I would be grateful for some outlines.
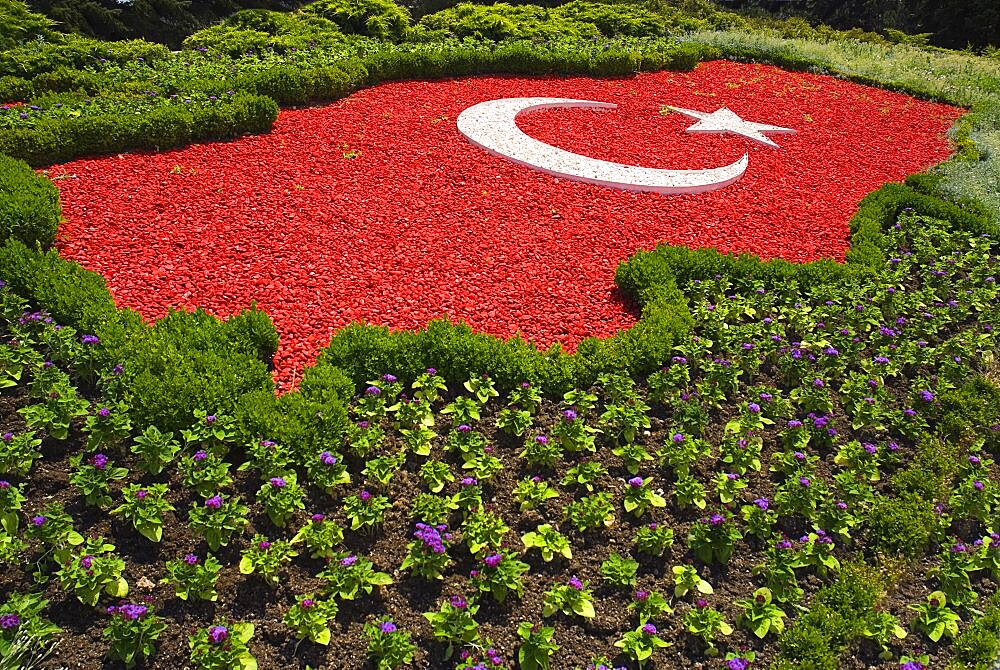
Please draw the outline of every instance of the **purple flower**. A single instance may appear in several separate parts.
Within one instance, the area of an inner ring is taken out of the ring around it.
[[[212,425],[213,424],[217,421],[217,417],[214,415],[206,415],[205,420],[206,424]]]
[[[981,463],[981,459],[978,457],[974,455],[970,455],[968,458],[968,462],[973,465],[978,465]]]
[[[20,618],[17,614],[11,613],[0,615],[0,629],[5,630],[10,630],[18,627],[22,623]]]
[[[97,453],[90,460],[91,464],[98,470],[104,470],[108,463],[108,459],[107,456],[101,453]]]
[[[799,428],[803,425],[801,421],[796,419],[792,419],[787,422],[787,426],[790,428]]]
[[[563,411],[563,415],[566,420],[571,421],[576,419],[578,415],[576,411],[572,409],[568,409]]]
[[[984,490],[984,483],[981,481],[978,480],[974,481],[973,486],[977,491],[981,491]]]
[[[925,670],[926,666],[922,663],[916,660],[909,660],[903,663],[900,663],[899,670]]]
[[[846,502],[842,501],[836,501],[835,505],[839,510],[844,511],[848,509],[848,505]]]
[[[208,638],[212,643],[217,645],[223,643],[228,639],[229,633],[228,629],[224,626],[213,626],[208,629]]]
[[[877,448],[874,444],[868,443],[863,443],[863,447],[866,452],[873,455],[877,453]]]
[[[217,509],[221,508],[223,500],[221,495],[217,495],[207,499],[204,504],[206,508],[207,507],[211,509]]]
[[[628,485],[632,488],[638,488],[642,487],[643,483],[643,478],[638,476],[632,478],[627,481]]]
[[[12,441],[14,437],[13,433],[9,432],[5,432],[0,438],[1,439],[5,442],[9,442],[8,443]]]
[[[99,343],[100,339],[96,336],[87,334],[82,336],[81,340],[82,344],[89,346],[95,345]]]
[[[750,667],[750,662],[746,659],[739,657],[735,657],[728,660],[727,663],[727,670],[746,670]]]
[[[111,411],[107,408],[102,408],[98,410],[98,416],[102,418],[106,418],[110,416]]]
[[[184,562],[189,565],[196,565],[199,561],[198,556],[192,553],[188,553],[183,559]]]
[[[718,526],[725,522],[725,516],[721,514],[717,513],[712,515],[709,519],[709,524],[713,526]]]
[[[393,383],[397,381],[397,379],[394,375],[387,373],[382,376],[382,380],[385,382],[389,383]]]
[[[544,435],[537,435],[534,439],[535,442],[539,444],[543,445],[547,444],[548,440],[546,436]]]
[[[767,511],[769,507],[769,499],[762,497],[754,500],[754,504],[760,509],[764,511]]]
[[[809,487],[811,483],[809,479],[808,478],[803,476],[799,478],[799,484],[803,487]]]
[[[496,553],[488,556],[484,559],[484,563],[489,567],[494,568],[498,566],[501,562],[503,558],[501,554]]]
[[[474,486],[478,484],[477,479],[470,477],[464,477],[460,482],[460,486]]]
[[[284,488],[287,484],[286,480],[280,477],[274,477],[269,480],[270,486],[277,488]]]
[[[386,621],[380,624],[380,629],[382,633],[389,634],[393,633],[397,631],[397,627],[392,621]]]
[[[335,465],[337,463],[337,459],[328,451],[323,451],[320,455],[320,460],[322,464],[329,466]]]
[[[747,407],[748,411],[752,413],[760,413],[761,409],[760,405],[756,403],[749,403]]]
[[[340,560],[340,566],[348,567],[353,565],[357,562],[357,557],[353,555],[350,555]]]
[[[437,374],[437,370],[434,368],[427,368],[426,372],[427,372],[428,375],[432,375],[432,376]]]
[[[116,612],[124,618],[130,620],[135,621],[144,617],[148,613],[148,609],[145,605],[131,604],[125,604],[117,607]],[[111,608],[109,608],[109,614],[110,612]]]
[[[268,541],[265,540],[258,543],[260,544],[258,545],[261,550],[266,550],[270,548],[272,544]]]
[[[325,515],[320,513],[315,513],[317,514],[314,514],[310,517],[312,522],[316,522],[316,523],[324,521],[325,517]]]
[[[740,479],[740,475],[737,473],[727,473],[727,479],[730,481],[735,481]]]
[[[702,598],[700,598],[696,600],[695,604],[697,608],[702,609],[707,608],[708,604],[706,600]]]
[[[656,627],[651,623],[646,623],[642,628],[642,632],[647,635],[656,635],[657,631]]]
[[[203,450],[199,450],[192,456],[195,461],[199,461],[205,460],[208,456],[207,452]]]
[[[648,591],[636,591],[635,596],[635,600],[641,602],[646,601],[650,595]]]
[[[84,555],[80,560],[80,565],[86,569],[91,569],[94,556],[90,555]]]
[[[370,500],[371,496],[371,493],[366,490],[362,490],[359,497],[362,502],[366,502]]]
[[[36,527],[41,527],[47,520],[46,516],[39,515],[32,517],[31,522]]]
[[[368,387],[365,391],[365,395],[370,396],[379,396],[382,390],[378,387],[373,385]]]
[[[144,489],[139,489],[141,490],[136,491],[135,495],[136,499],[141,500],[145,499],[148,495],[148,491]]]
[[[304,598],[300,604],[301,608],[307,609],[311,608],[315,605],[315,601],[310,598]]]
[[[9,489],[11,485],[8,481],[4,480],[0,480],[0,490],[2,490]]]
[[[932,402],[935,396],[931,391],[925,390],[920,392],[920,396],[923,401],[928,402]]]
[[[455,595],[450,598],[449,602],[452,607],[458,609],[463,609],[467,607],[467,601],[463,596],[459,595]]]
[[[580,590],[583,589],[583,585],[582,581],[578,579],[575,575],[569,579],[567,583],[570,587],[576,590]]]
[[[681,443],[683,442],[685,438],[683,434],[679,433],[675,433],[671,438],[674,443]]]

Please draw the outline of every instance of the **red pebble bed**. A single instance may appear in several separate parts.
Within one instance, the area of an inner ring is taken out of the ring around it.
[[[848,247],[848,222],[864,194],[946,159],[951,149],[944,133],[963,110],[817,75],[787,72],[774,67],[718,61],[700,64],[692,73],[661,72],[620,79],[489,77],[387,84],[367,89],[328,106],[282,111],[271,134],[165,152],[74,161],[48,170],[60,188],[65,218],[59,242],[60,253],[105,276],[117,302],[153,320],[172,307],[205,309],[224,317],[255,301],[273,317],[281,336],[275,375],[285,388],[340,328],[355,320],[412,330],[443,314],[498,337],[519,334],[542,347],[558,342],[571,349],[586,336],[605,337],[632,325],[637,317],[613,290],[616,263],[659,242],[807,261],[825,257],[842,260]],[[575,109],[539,111],[517,119],[527,134],[567,150],[614,162],[673,169],[717,167],[750,153],[749,168],[740,182],[712,193],[676,196],[627,192],[554,178],[485,153],[459,135],[454,121],[464,108],[485,100],[526,96],[569,97],[618,103],[615,112]],[[678,114],[660,114],[663,104],[711,112],[725,105],[747,120],[795,128],[797,135],[771,135],[781,148],[771,149],[734,135],[693,135],[683,131],[695,122]]]

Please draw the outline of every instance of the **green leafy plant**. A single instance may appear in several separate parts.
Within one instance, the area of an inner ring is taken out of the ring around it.
[[[478,624],[474,617],[480,607],[475,604],[470,604],[463,596],[457,595],[442,602],[438,611],[431,611],[423,614],[430,624],[434,637],[448,644],[445,654],[445,661],[453,655],[455,645],[463,645],[479,639]]]
[[[222,567],[218,560],[208,553],[202,561],[195,553],[190,553],[181,558],[168,561],[165,565],[168,574],[161,582],[174,584],[175,595],[182,600],[197,599],[215,602],[218,598],[215,585]]]
[[[181,448],[180,443],[174,439],[172,432],[162,433],[154,426],[149,426],[143,433],[135,437],[131,446],[131,452],[139,456],[139,466],[142,470],[151,475],[158,475],[169,465],[173,462]]]
[[[320,578],[326,580],[329,593],[345,600],[354,600],[362,593],[370,595],[376,587],[394,583],[391,576],[386,573],[375,571],[373,563],[366,558],[352,554],[344,553],[337,553],[329,562],[324,570],[319,573]]]
[[[640,668],[644,666],[657,650],[669,647],[672,644],[659,637],[657,627],[651,623],[645,623],[633,631],[625,633],[622,638],[615,642],[614,646],[621,649],[626,656],[637,662]]]
[[[695,606],[685,613],[684,622],[687,631],[699,637],[707,646],[706,655],[713,657],[719,654],[716,644],[720,636],[727,636],[734,632],[732,628],[725,620],[722,614],[713,608],[709,607],[707,602],[700,598],[695,602]]]
[[[120,515],[129,520],[140,534],[154,542],[158,542],[162,540],[163,518],[164,514],[175,509],[166,499],[167,488],[166,484],[153,484],[146,486],[131,483],[122,490],[123,504],[109,512],[114,515]]]
[[[547,627],[523,621],[518,627],[517,632],[522,641],[518,650],[518,665],[524,670],[549,670],[551,656],[561,647],[553,642],[555,627]]]
[[[787,615],[777,605],[773,604],[771,592],[765,586],[756,590],[751,598],[738,600],[734,604],[742,610],[738,623],[755,634],[758,638],[762,639],[767,636],[769,632],[782,633],[784,629],[784,620]]]
[[[549,562],[553,560],[557,554],[569,559],[573,558],[568,539],[549,524],[541,524],[533,531],[524,534],[521,539],[526,549],[536,548],[540,549],[543,560]]]
[[[958,624],[961,620],[960,616],[947,605],[947,597],[942,591],[934,591],[926,597],[926,602],[908,605],[910,609],[918,613],[912,624],[916,630],[925,634],[934,642],[938,642],[944,637],[953,638],[958,635]]]
[[[331,639],[331,633],[328,622],[336,616],[338,609],[336,601],[332,599],[320,600],[314,594],[296,595],[295,602],[282,617],[282,622],[295,633],[296,637],[300,640],[306,639],[316,644],[328,645]]]
[[[104,542],[103,538],[87,539],[80,552],[71,556],[56,573],[63,588],[67,590],[72,590],[80,602],[92,606],[96,605],[102,593],[117,598],[124,598],[128,593],[129,587],[127,582],[122,576],[125,566],[124,560],[114,553],[115,546]]]
[[[293,557],[298,555],[290,541],[284,540],[269,541],[266,537],[257,533],[252,539],[249,546],[243,551],[239,566],[240,572],[245,575],[258,574],[268,583],[274,586],[279,585],[281,571],[287,567]]]
[[[614,551],[601,565],[600,571],[603,578],[606,582],[612,585],[622,587],[630,587],[635,586],[637,577],[636,577],[639,565],[638,562],[630,558],[624,557]]]
[[[99,453],[88,457],[84,463],[84,454],[79,454],[70,458],[70,463],[75,469],[70,478],[70,482],[82,493],[87,504],[97,507],[105,507],[111,504],[110,487],[111,482],[123,479],[128,476],[128,468],[113,466],[106,455]]]
[[[247,647],[254,634],[254,624],[241,623],[218,623],[207,628],[202,628],[189,637],[190,661],[196,670],[256,670],[258,666],[256,660]]]
[[[568,616],[573,614],[585,618],[593,618],[596,614],[592,603],[593,594],[588,588],[589,582],[579,580],[574,576],[565,584],[555,586],[544,594],[542,617],[549,617],[559,611]]]
[[[109,644],[108,657],[123,662],[127,668],[133,667],[153,655],[156,649],[155,642],[166,629],[163,619],[150,611],[147,606],[139,604],[124,603],[106,608],[110,618],[101,635]]]
[[[368,654],[375,662],[378,670],[393,670],[409,665],[413,660],[417,647],[413,643],[409,632],[400,630],[392,621],[370,622],[365,625],[365,633],[368,639]]]
[[[241,503],[238,496],[226,498],[217,494],[206,499],[202,505],[193,502],[189,517],[189,525],[192,531],[197,535],[204,538],[212,551],[217,551],[222,546],[227,546],[234,533],[243,529],[248,521],[247,516],[248,508]]]

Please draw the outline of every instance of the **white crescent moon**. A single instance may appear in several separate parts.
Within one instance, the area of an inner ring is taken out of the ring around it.
[[[708,192],[732,184],[741,178],[748,166],[748,154],[726,166],[708,169],[674,170],[647,168],[594,159],[557,148],[528,136],[517,127],[515,117],[524,112],[550,108],[578,108],[615,109],[617,104],[573,99],[535,97],[531,98],[511,98],[487,101],[472,106],[462,111],[457,119],[458,130],[473,144],[489,152],[530,168],[561,178],[631,191],[671,194]]]

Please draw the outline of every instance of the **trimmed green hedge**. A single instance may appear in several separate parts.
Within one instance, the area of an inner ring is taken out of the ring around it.
[[[18,294],[46,310],[58,322],[100,337],[99,360],[107,367],[122,363],[131,391],[132,418],[138,425],[155,425],[165,430],[178,430],[189,426],[194,408],[222,412],[233,411],[243,395],[255,391],[274,392],[268,366],[278,345],[278,335],[268,315],[253,308],[223,322],[204,312],[173,312],[150,327],[134,311],[117,309],[102,277],[60,257],[56,251],[32,250],[14,238],[0,248],[0,275]]]
[[[34,247],[37,243],[46,248],[53,243],[60,217],[59,191],[51,181],[36,174],[26,163],[0,154],[0,242],[12,238]]]
[[[0,130],[0,153],[19,158],[35,166],[47,165],[87,155],[114,153],[129,150],[160,150],[177,147],[204,140],[234,138],[242,135],[266,132],[277,118],[278,105],[268,97],[246,93],[238,93],[215,105],[190,110],[178,105],[166,105],[154,108],[149,114],[139,117],[114,114],[41,120],[33,129]]]

